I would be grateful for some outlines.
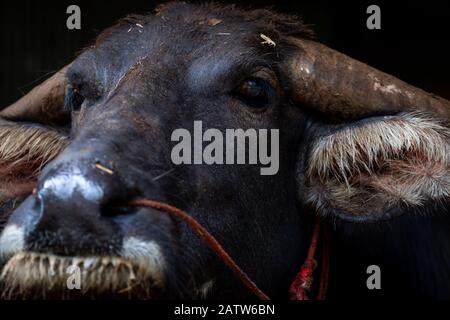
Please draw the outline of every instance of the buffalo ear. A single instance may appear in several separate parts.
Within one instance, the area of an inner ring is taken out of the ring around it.
[[[62,131],[34,124],[26,123],[17,123],[4,120],[0,120],[0,202],[19,196],[29,194],[33,187],[39,174],[44,166],[58,155],[66,145],[69,137]]]
[[[46,124],[57,125],[67,124],[70,119],[70,114],[64,107],[64,99],[67,82],[65,77],[65,73],[70,66],[66,66],[44,82],[32,90],[18,101],[0,112],[0,117],[6,119],[13,121],[21,121]]]
[[[450,101],[424,91],[314,41],[295,38],[290,38],[293,51],[283,64],[289,85],[290,96],[295,103],[311,110],[323,120],[322,126],[333,130],[308,138],[308,144],[300,151],[297,172],[298,193],[301,202],[309,204],[319,213],[334,218],[338,216],[345,220],[356,222],[378,221],[415,210],[422,213],[428,205],[448,205],[450,198]],[[356,125],[350,125],[359,120],[377,116],[385,116],[383,120],[360,122]]]
[[[71,116],[64,109],[64,100],[66,84],[65,73],[68,67],[65,67],[43,83],[35,88],[18,101],[0,112],[0,226],[7,211],[14,207],[14,203],[18,202],[32,192],[38,176],[43,167],[60,153],[67,143],[68,137],[65,132]]]
[[[0,119],[0,231],[14,209],[31,194],[37,182],[37,178],[43,167],[60,153],[67,143],[68,137],[59,131],[34,124],[10,122]]]

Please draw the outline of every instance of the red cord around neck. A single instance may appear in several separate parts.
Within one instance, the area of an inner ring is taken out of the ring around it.
[[[238,265],[224,249],[218,241],[199,223],[193,218],[185,212],[177,208],[161,202],[145,199],[139,199],[128,203],[132,206],[153,208],[157,210],[162,211],[179,218],[188,224],[211,248],[221,259],[237,276],[243,284],[261,300],[271,300],[250,278]],[[317,216],[307,258],[299,273],[296,277],[290,288],[291,300],[309,300],[307,293],[311,291],[313,280],[313,273],[317,266],[317,262],[315,259],[320,232],[321,221]],[[318,301],[325,299],[328,284],[329,260],[327,233],[324,232],[322,256],[323,254],[322,263],[323,264],[317,297]]]
[[[316,253],[320,234],[321,222],[319,217],[317,217],[313,231],[310,245],[306,261],[302,266],[300,271],[295,278],[290,288],[291,300],[310,300],[308,294],[312,289],[314,271],[317,267]],[[318,291],[316,300],[325,300],[328,286],[329,268],[329,259],[328,234],[325,230],[323,238],[322,259],[322,268],[320,278]]]

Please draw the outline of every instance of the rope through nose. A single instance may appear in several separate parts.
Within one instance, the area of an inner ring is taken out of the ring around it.
[[[129,202],[130,206],[153,208],[154,209],[165,212],[181,219],[189,225],[211,248],[221,259],[237,276],[243,284],[261,300],[271,300],[250,278],[238,265],[215,238],[198,222],[186,212],[168,204],[157,201],[145,199],[139,199]],[[321,220],[317,215],[307,258],[300,271],[294,280],[290,288],[291,300],[309,300],[308,293],[311,289],[313,281],[313,275],[317,265],[317,261],[315,257],[317,253],[317,247],[319,239]],[[322,254],[322,270],[320,276],[317,300],[325,300],[328,286],[329,266],[329,258],[328,235],[326,231],[324,234]]]
[[[157,201],[146,199],[137,199],[128,203],[129,206],[151,208],[162,211],[179,218],[188,224],[211,248],[222,260],[237,276],[244,285],[261,300],[271,300],[250,278],[238,265],[215,238],[199,223],[186,212],[168,204]],[[308,267],[314,265],[314,269],[317,263],[314,257],[316,255],[317,243],[319,235],[321,221],[317,215],[307,259],[301,271],[294,280],[291,286],[290,291],[292,300],[308,300],[307,291],[310,291],[313,278],[313,272],[305,272],[305,268],[309,271]],[[322,261],[323,266],[319,283],[319,292],[316,300],[324,300],[327,292],[329,271],[329,258],[328,235],[325,231],[325,236],[323,240]],[[30,193],[35,194],[37,189],[33,189]]]

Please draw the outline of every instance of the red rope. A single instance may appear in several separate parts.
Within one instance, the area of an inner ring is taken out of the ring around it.
[[[321,226],[321,221],[319,217],[317,217],[313,231],[310,245],[305,263],[301,267],[300,271],[295,278],[290,288],[291,300],[310,300],[308,293],[311,292],[312,288],[314,272],[317,267],[316,255]],[[323,237],[322,262],[322,267],[319,284],[318,292],[316,300],[325,300],[328,286],[329,268],[329,254],[328,233],[324,232],[325,236]]]
[[[145,199],[139,199],[128,203],[132,206],[146,207],[165,212],[181,219],[189,225],[211,248],[222,260],[237,276],[243,284],[261,300],[271,300],[250,278],[238,265],[224,249],[218,241],[199,223],[193,218],[185,212],[175,207],[161,202]],[[311,289],[313,281],[313,273],[317,266],[315,258],[319,237],[321,220],[317,217],[307,258],[299,273],[296,277],[290,288],[291,300],[309,300],[307,294]],[[326,232],[323,243],[322,273],[321,273],[317,299],[324,301],[328,285],[329,263],[329,254],[327,234]]]
[[[237,264],[214,237],[201,225],[193,218],[185,212],[175,207],[156,201],[144,199],[131,201],[130,206],[138,206],[147,207],[163,211],[167,213],[175,216],[181,219],[191,226],[194,231],[203,239],[208,243],[211,248],[215,251],[227,266],[236,274],[243,284],[261,300],[271,300],[250,278]]]

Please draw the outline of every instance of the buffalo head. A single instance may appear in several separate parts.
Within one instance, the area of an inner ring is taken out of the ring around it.
[[[5,226],[0,241],[5,292],[30,296],[69,294],[66,287],[67,268],[74,265],[82,269],[82,291],[109,297],[177,298],[222,297],[244,298],[251,295],[214,254],[186,225],[156,210],[126,206],[129,201],[139,198],[149,198],[169,203],[187,211],[210,231],[260,287],[273,297],[284,297],[306,254],[313,215],[320,214],[326,218],[365,223],[403,215],[430,203],[446,203],[450,192],[448,128],[449,103],[315,42],[309,29],[298,19],[264,10],[245,11],[232,7],[171,3],[159,8],[155,15],[128,17],[106,31],[72,63],[1,114],[0,157],[4,206],[15,200],[20,200]],[[195,121],[202,121],[203,129],[279,130],[278,148],[279,168],[274,175],[262,175],[256,165],[174,164],[171,158],[174,131],[181,128],[194,132]]]

